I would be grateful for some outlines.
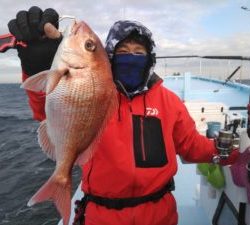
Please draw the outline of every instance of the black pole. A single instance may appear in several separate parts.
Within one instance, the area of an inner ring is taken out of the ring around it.
[[[236,73],[241,67],[242,66],[238,66],[226,79],[224,83],[221,85],[225,85]],[[216,89],[212,92],[217,92],[221,89]]]
[[[235,55],[227,56],[207,56],[191,55],[174,55],[172,56],[156,56],[156,59],[163,59],[180,58],[202,58],[209,59],[230,60],[239,60],[250,61],[250,57],[240,56],[233,56]]]
[[[223,85],[227,83],[236,73],[241,67],[242,66],[238,66],[232,73],[232,74],[228,76],[223,84]]]

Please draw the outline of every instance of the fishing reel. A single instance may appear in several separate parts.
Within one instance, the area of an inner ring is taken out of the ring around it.
[[[218,151],[218,154],[213,157],[213,161],[214,163],[218,163],[222,160],[224,160],[228,158],[233,150],[239,148],[239,136],[237,133],[233,133],[233,131],[229,130],[220,130],[218,135],[215,139],[215,144]]]
[[[235,149],[239,149],[239,145],[240,141],[239,135],[237,132],[237,128],[239,127],[243,127],[245,124],[245,120],[237,114],[235,114],[235,113],[231,115],[231,119],[229,123],[228,124],[227,117],[225,123],[225,128],[219,131],[215,138],[215,144],[218,151],[218,154],[213,157],[213,161],[214,163],[218,163],[222,160],[224,160],[228,158],[233,150]]]

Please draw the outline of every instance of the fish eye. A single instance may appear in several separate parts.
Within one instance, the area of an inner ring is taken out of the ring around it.
[[[96,47],[96,45],[93,40],[90,39],[86,41],[85,44],[85,48],[87,51],[91,51],[91,52],[95,51]]]

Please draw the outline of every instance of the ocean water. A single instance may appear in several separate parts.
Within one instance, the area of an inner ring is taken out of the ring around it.
[[[32,115],[27,102],[27,98],[23,89],[21,89],[19,84],[0,84],[0,225],[56,225],[60,218],[54,206],[51,202],[45,202],[28,208],[27,203],[30,198],[49,177],[54,171],[55,163],[46,157],[42,152],[38,144],[36,131],[40,123],[33,120]],[[80,170],[76,168],[73,171],[74,190],[80,179]]]

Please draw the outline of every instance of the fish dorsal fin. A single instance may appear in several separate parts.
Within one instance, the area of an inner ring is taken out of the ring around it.
[[[21,86],[21,88],[23,88],[27,90],[34,91],[38,92],[41,91],[45,92],[46,90],[46,86],[48,78],[48,76],[50,72],[49,70],[45,70],[47,71],[43,71],[35,75],[31,76],[25,80]]]
[[[43,121],[42,121],[39,127],[37,133],[38,131],[38,140],[39,144],[41,147],[44,153],[51,159],[55,161],[56,159],[55,147],[53,143],[51,141],[48,135],[47,131],[47,127],[46,120],[45,120]]]

